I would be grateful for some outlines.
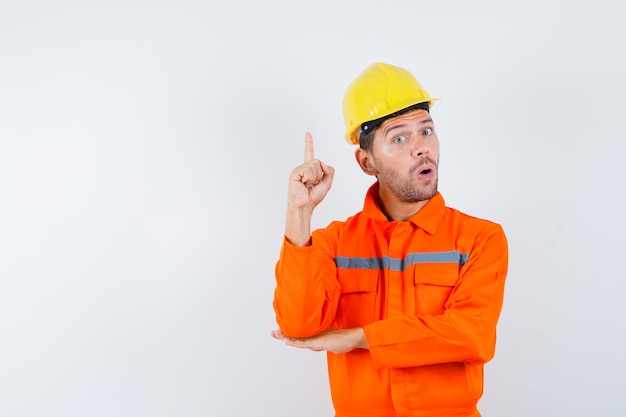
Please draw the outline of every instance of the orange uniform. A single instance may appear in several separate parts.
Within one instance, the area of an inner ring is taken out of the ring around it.
[[[313,231],[311,246],[295,247],[285,240],[276,267],[276,283],[274,306],[278,324],[285,335],[300,338],[313,336],[328,328],[364,327],[369,350],[357,349],[345,354],[327,354],[331,393],[337,417],[394,416],[479,416],[476,405],[483,392],[483,365],[494,356],[496,337],[496,326],[501,310],[508,263],[507,239],[500,225],[470,216],[446,206],[439,192],[417,213],[405,222],[389,222],[377,204],[378,186],[376,182],[368,191],[362,211],[342,222],[332,222],[327,228]]]

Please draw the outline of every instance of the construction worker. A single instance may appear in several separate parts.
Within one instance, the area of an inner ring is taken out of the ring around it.
[[[310,232],[313,209],[324,199],[331,186],[335,170],[315,157],[312,136],[306,133],[304,163],[293,170],[289,179],[285,235],[276,269],[276,285],[273,305],[280,330],[273,331],[272,336],[293,347],[327,352],[329,379],[336,417],[395,416],[480,416],[477,403],[483,392],[483,366],[494,356],[497,324],[501,310],[508,263],[507,241],[501,225],[467,215],[446,205],[438,189],[439,141],[430,112],[433,100],[411,73],[404,68],[377,62],[363,71],[347,89],[343,105],[347,141],[358,146],[355,152],[356,160],[363,172],[377,178],[366,194],[363,210],[343,221],[333,222],[325,228]]]

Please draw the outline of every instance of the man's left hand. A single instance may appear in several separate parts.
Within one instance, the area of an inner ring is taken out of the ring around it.
[[[328,351],[337,354],[349,352],[357,348],[369,349],[368,347],[363,328],[352,328],[350,329],[329,329],[325,330],[319,334],[308,338],[290,338],[283,334],[281,330],[276,330],[271,332],[271,336],[278,340],[282,340],[286,344],[293,347],[305,349],[309,349],[313,351]]]

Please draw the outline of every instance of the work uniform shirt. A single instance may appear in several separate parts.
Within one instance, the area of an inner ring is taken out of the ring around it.
[[[285,335],[297,338],[311,337],[328,328],[364,328],[369,349],[357,349],[345,354],[327,354],[331,393],[337,417],[392,416],[479,416],[476,405],[483,392],[483,365],[494,356],[497,323],[501,309],[508,261],[507,241],[501,226],[489,221],[469,216],[447,206],[439,192],[416,214],[404,222],[389,221],[378,205],[378,183],[368,189],[362,211],[344,221],[333,222],[327,228],[313,231],[310,246],[297,247],[284,240],[277,266],[274,305],[278,324]]]

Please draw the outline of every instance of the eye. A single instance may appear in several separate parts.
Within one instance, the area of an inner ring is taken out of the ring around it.
[[[400,144],[406,141],[407,139],[407,137],[405,136],[397,136],[392,139],[393,143]]]
[[[425,128],[422,133],[425,136],[429,136],[433,134],[433,129],[431,128]]]

